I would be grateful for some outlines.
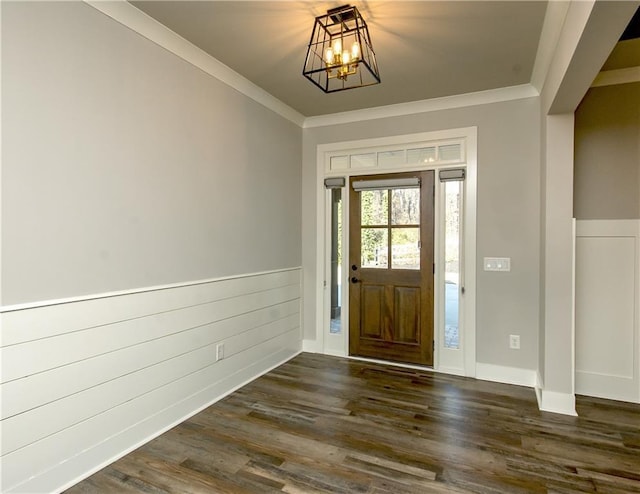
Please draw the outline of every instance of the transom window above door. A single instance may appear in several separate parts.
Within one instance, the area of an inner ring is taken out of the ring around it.
[[[465,139],[449,139],[415,146],[407,145],[400,147],[396,145],[379,147],[378,149],[365,152],[354,150],[351,154],[338,151],[326,154],[325,168],[327,172],[384,169],[391,170],[419,166],[433,166],[463,164],[466,160]]]

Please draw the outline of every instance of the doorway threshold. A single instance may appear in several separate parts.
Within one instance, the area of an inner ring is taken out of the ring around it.
[[[347,355],[345,358],[353,360],[384,365],[393,366],[411,369],[423,371],[439,372],[432,367],[434,366],[427,366],[423,365],[392,361],[362,357]]]

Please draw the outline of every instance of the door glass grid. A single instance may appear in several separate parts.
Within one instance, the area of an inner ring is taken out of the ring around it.
[[[405,188],[403,189],[367,190],[360,192],[361,240],[361,267],[379,269],[401,269],[420,270],[420,188]]]

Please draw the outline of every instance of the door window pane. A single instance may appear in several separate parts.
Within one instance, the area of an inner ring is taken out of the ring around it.
[[[392,189],[391,194],[392,210],[391,214],[392,218],[391,225],[418,225],[420,222],[420,188],[409,188],[407,189]]]
[[[460,267],[460,214],[462,186],[463,182],[459,181],[445,182],[445,339],[445,348],[451,348],[458,349],[460,344],[459,339],[459,327]]]
[[[361,226],[388,225],[388,190],[369,190],[360,192],[361,198]]]
[[[385,228],[361,228],[361,267],[366,268],[388,268],[388,230]]]
[[[392,269],[409,269],[420,270],[419,226],[411,228],[392,228]]]

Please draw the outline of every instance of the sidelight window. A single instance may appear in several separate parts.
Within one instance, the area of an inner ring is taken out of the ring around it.
[[[444,202],[444,324],[444,347],[451,349],[460,349],[460,297],[464,290],[461,277],[461,262],[462,236],[461,220],[462,216],[462,202],[464,182],[464,170],[449,170],[440,172],[440,178],[443,182]],[[455,172],[460,172],[458,176]]]
[[[329,330],[330,334],[337,335],[342,334],[342,289],[343,267],[343,188],[345,184],[345,179],[341,177],[325,179],[325,187],[328,189],[330,197],[330,268],[328,276],[328,283],[330,295],[330,326]]]

